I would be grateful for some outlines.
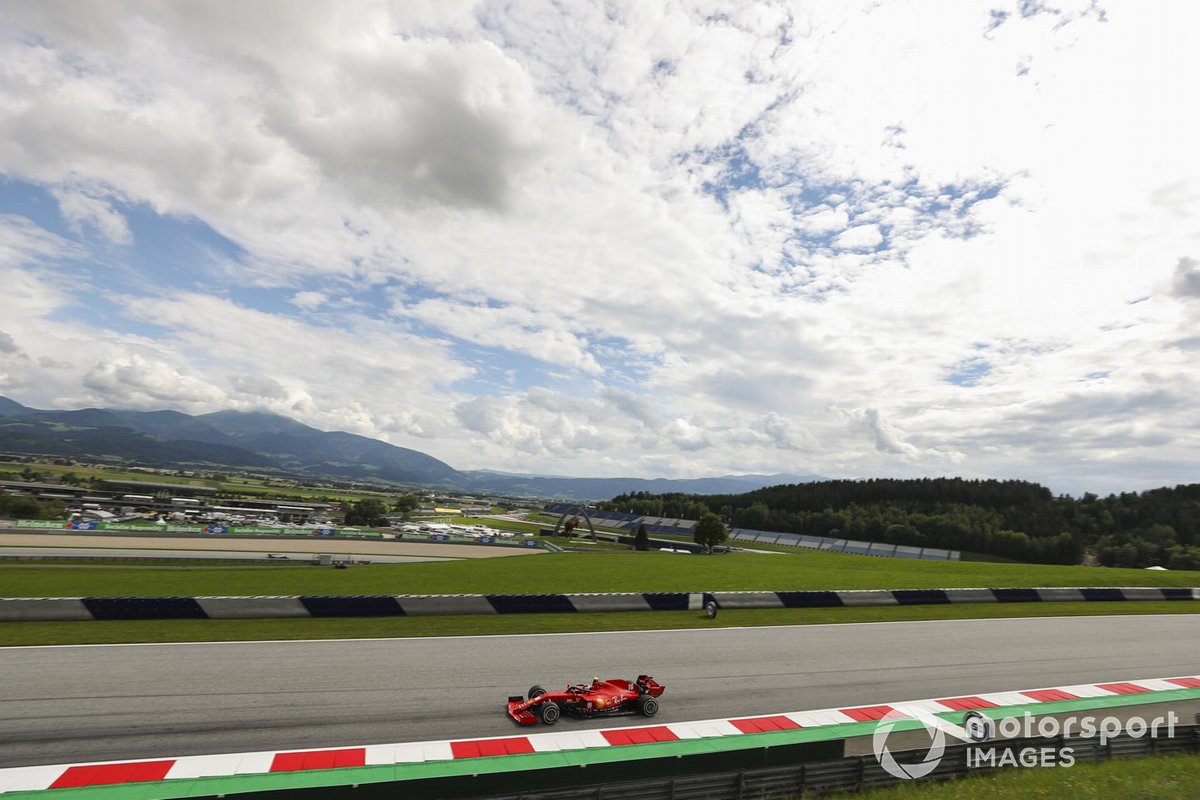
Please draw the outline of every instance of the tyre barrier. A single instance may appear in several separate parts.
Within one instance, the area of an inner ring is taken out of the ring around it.
[[[156,597],[0,598],[0,621],[24,621],[279,618],[294,617],[393,617],[406,616],[649,611],[703,611],[711,602],[716,609],[814,608],[945,604],[1053,602],[1172,601],[1200,600],[1200,588],[1111,588],[963,589],[700,592],[510,595],[375,595],[347,596]]]

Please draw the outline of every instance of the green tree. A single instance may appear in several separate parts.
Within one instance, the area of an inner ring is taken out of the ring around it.
[[[640,551],[648,551],[650,548],[649,536],[644,524],[639,524],[635,537],[634,549]]]
[[[0,494],[0,516],[6,516],[21,519],[54,519],[63,517],[65,513],[64,507],[61,503],[54,501],[40,502],[28,495],[15,496]]]
[[[1171,554],[1167,565],[1170,570],[1200,570],[1200,547],[1192,547],[1176,546],[1171,549]]]
[[[694,532],[694,541],[704,547],[706,552],[711,551],[714,546],[719,545],[726,541],[729,536],[725,525],[717,515],[710,512],[703,516],[696,526]]]
[[[345,525],[358,525],[370,527],[380,527],[387,524],[386,515],[388,511],[387,505],[383,500],[376,498],[365,498],[355,503],[345,515]]]
[[[769,523],[770,509],[766,504],[761,502],[753,504],[746,508],[734,511],[733,520],[736,527],[754,530],[766,530]]]
[[[394,506],[394,510],[402,513],[406,518],[420,506],[420,498],[415,494],[409,492],[398,497]]]

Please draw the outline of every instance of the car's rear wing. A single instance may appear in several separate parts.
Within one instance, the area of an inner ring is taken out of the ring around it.
[[[654,680],[651,676],[645,675],[639,675],[636,681],[636,685],[640,687],[643,693],[656,697],[661,696],[666,688]]]

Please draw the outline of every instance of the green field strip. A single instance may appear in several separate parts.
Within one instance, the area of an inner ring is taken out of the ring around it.
[[[217,795],[235,796],[240,793],[406,781],[569,767],[585,767],[627,761],[700,755],[739,750],[748,750],[873,735],[878,722],[870,721],[782,731],[563,751],[322,770],[200,778],[130,784],[5,793],[2,800],[176,800]],[[1200,700],[1200,689],[1181,689],[977,709],[993,720],[1030,714],[1038,716],[1134,706]],[[921,721],[895,720],[894,731],[921,729]],[[935,715],[952,722],[966,713],[962,711],[947,711]]]

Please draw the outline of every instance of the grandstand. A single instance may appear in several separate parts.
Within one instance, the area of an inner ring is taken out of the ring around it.
[[[730,538],[739,542],[790,546],[794,547],[832,552],[898,558],[957,561],[961,559],[961,552],[937,548],[908,546],[825,537],[816,537],[797,534],[762,531],[735,528],[730,531]]]
[[[595,525],[617,530],[636,532],[639,526],[644,524],[648,533],[669,534],[691,536],[697,521],[671,518],[651,517],[587,508],[587,514]],[[545,506],[544,512],[551,515],[561,515],[579,506],[571,504],[561,503]]]

